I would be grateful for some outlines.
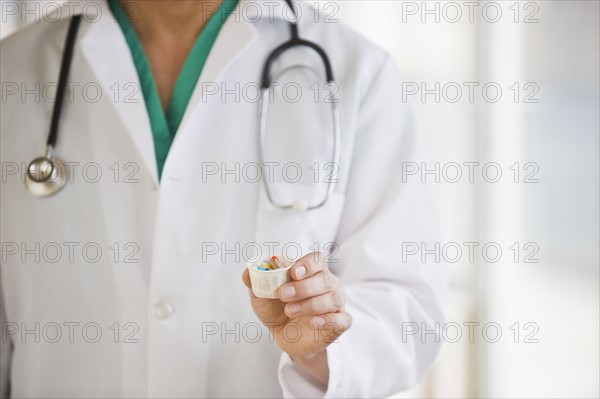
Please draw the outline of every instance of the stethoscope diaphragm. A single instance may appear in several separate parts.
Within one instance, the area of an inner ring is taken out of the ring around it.
[[[59,158],[48,156],[43,156],[33,159],[28,166],[25,175],[25,184],[28,190],[35,196],[44,197],[52,195],[61,190],[65,185],[67,181],[67,170],[63,161]]]

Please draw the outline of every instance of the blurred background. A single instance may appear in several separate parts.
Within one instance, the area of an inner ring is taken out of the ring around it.
[[[347,0],[339,1],[314,1],[331,23],[343,21],[394,55],[405,82],[404,96],[415,106],[430,162],[406,178],[433,181],[445,230],[441,253],[449,263],[451,279],[447,307],[448,323],[443,327],[444,349],[435,366],[421,384],[397,397],[488,397],[498,398],[529,397],[600,397],[599,238],[600,34],[599,29],[600,7],[598,1],[407,1]],[[21,17],[2,13],[0,34],[4,37],[20,27]]]

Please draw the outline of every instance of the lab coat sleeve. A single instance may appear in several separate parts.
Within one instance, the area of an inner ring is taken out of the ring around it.
[[[440,330],[444,321],[442,308],[447,284],[446,267],[436,254],[429,254],[423,259],[421,250],[437,248],[439,226],[430,187],[422,182],[419,175],[403,175],[403,167],[408,171],[422,167],[422,150],[411,106],[402,99],[402,83],[392,60],[387,54],[378,71],[372,78],[358,107],[358,117],[351,168],[347,187],[345,207],[337,238],[339,250],[332,258],[338,262],[329,264],[330,269],[341,278],[346,300],[346,309],[353,317],[353,326],[327,349],[330,377],[326,391],[311,381],[286,354],[282,356],[279,369],[279,380],[285,397],[377,397],[390,395],[415,385],[431,367],[441,345]]]

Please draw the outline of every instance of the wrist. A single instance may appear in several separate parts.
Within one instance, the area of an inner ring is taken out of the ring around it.
[[[306,374],[325,386],[328,386],[329,376],[329,369],[327,357],[327,350],[325,349],[317,353],[305,356],[290,356],[294,364],[298,365]]]

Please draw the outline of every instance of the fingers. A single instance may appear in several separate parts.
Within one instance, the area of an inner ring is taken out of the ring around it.
[[[290,275],[292,279],[297,281],[303,279],[310,277],[324,270],[325,268],[325,264],[323,260],[323,255],[318,252],[312,252],[297,260],[290,270]]]
[[[323,255],[318,252],[312,252],[297,260],[290,270],[290,275],[292,279],[297,281],[303,279],[310,277],[324,270],[325,269],[325,265],[323,261]],[[249,288],[251,288],[251,284],[249,275],[249,271],[245,269],[242,276],[243,282]]]
[[[285,284],[278,289],[278,298],[283,302],[295,302],[327,293],[340,287],[340,282],[337,276],[333,275],[328,269],[324,269],[324,270],[310,277],[304,278],[299,281],[295,281]]]
[[[243,283],[245,284],[249,291],[249,294],[252,299],[257,298],[252,289],[251,284],[250,276],[249,271],[248,269],[244,269],[242,276]]]
[[[312,252],[299,259],[290,269],[290,276],[293,281],[278,288],[277,295],[282,302],[296,302],[326,294],[339,288],[340,284],[339,279],[328,270],[325,264],[323,256],[320,252]],[[336,304],[341,303],[343,307],[343,299],[340,301],[341,294],[337,293],[327,298],[316,299],[313,308],[318,309],[318,313],[313,312],[312,314],[320,314],[329,311],[335,312],[342,309]],[[242,279],[245,285],[251,290],[251,282],[248,269],[243,272]],[[306,307],[308,310],[311,305],[306,303]],[[297,305],[290,309],[298,310]]]
[[[251,283],[250,279],[249,270],[248,269],[244,269],[242,276],[242,279],[247,288],[251,289]]]
[[[334,341],[350,328],[352,324],[352,316],[346,312],[340,312],[338,313],[332,313],[313,317],[312,321],[312,325],[319,330],[325,343],[330,343]]]
[[[295,359],[311,357],[315,354],[323,350],[329,345],[334,342],[343,334],[351,328],[352,324],[352,316],[346,312],[338,312],[318,316],[298,318],[288,322],[274,332],[278,343],[282,349]]]
[[[320,315],[339,312],[344,310],[345,302],[344,296],[340,290],[334,290],[322,295],[317,296],[297,302],[288,303],[285,307],[285,312],[288,317],[293,318],[307,316]]]

